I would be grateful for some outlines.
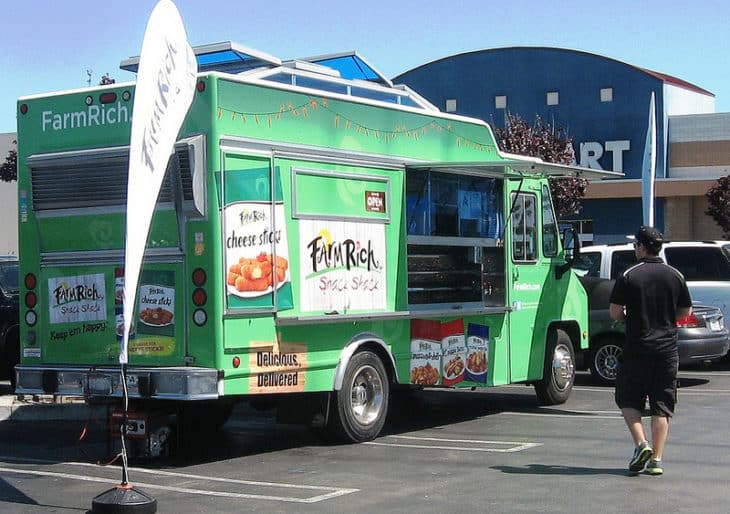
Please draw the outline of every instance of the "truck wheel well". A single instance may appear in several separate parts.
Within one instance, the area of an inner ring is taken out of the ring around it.
[[[397,381],[395,369],[393,367],[393,358],[385,348],[379,344],[373,341],[368,341],[359,346],[355,353],[362,351],[370,351],[379,357],[385,368],[390,384],[395,385]]]
[[[382,362],[386,373],[388,382],[392,385],[397,385],[397,372],[395,368],[395,360],[386,345],[385,341],[373,334],[361,334],[361,336],[350,341],[343,350],[340,356],[340,360],[336,367],[333,386],[333,390],[337,391],[340,389],[345,372],[350,361],[357,352],[368,351],[376,355]]]
[[[567,333],[571,340],[574,352],[576,356],[582,351],[581,346],[581,336],[579,326],[577,322],[566,321],[568,322],[562,322],[552,323],[548,328],[547,334],[554,330],[560,329]]]

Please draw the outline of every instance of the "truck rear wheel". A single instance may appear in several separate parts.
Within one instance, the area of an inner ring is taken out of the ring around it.
[[[370,351],[362,351],[353,355],[346,368],[341,389],[335,392],[335,400],[328,425],[329,432],[337,438],[349,442],[361,442],[371,440],[378,436],[384,425],[389,405],[389,382],[387,373],[383,364],[379,357]]]
[[[219,399],[217,400],[193,401],[184,403],[180,409],[180,428],[184,431],[193,433],[198,432],[212,432],[221,428],[233,413],[234,402],[227,399]]]
[[[564,403],[570,395],[575,379],[575,358],[571,339],[565,331],[558,329],[549,331],[546,347],[543,378],[534,385],[538,403],[542,405],[552,405]]]

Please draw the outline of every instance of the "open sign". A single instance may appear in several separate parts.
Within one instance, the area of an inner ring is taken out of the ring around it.
[[[368,212],[372,212],[385,213],[385,192],[377,191],[365,191],[365,199],[366,209]]]

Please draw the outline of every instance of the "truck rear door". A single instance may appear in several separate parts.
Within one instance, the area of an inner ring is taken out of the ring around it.
[[[117,363],[121,334],[123,273],[128,147],[96,149],[32,155],[26,160],[31,174],[32,195],[27,219],[21,219],[22,230],[35,230],[38,236],[34,243],[23,248],[23,270],[36,272],[37,320],[23,350],[24,363],[31,365],[99,365]],[[154,216],[141,276],[133,337],[130,343],[130,363],[138,365],[183,365],[185,356],[185,260],[183,231],[185,203],[192,202],[192,179],[186,145],[181,145],[171,160]]]

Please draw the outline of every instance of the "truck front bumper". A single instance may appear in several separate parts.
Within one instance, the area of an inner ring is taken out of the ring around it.
[[[62,396],[78,396],[104,398],[123,396],[120,366],[90,367],[41,366],[17,365],[15,370],[17,379],[16,394],[50,394]],[[125,370],[128,398],[135,398],[190,400],[215,399],[223,395],[223,376],[221,371],[215,369],[195,367],[141,367],[127,366]]]

